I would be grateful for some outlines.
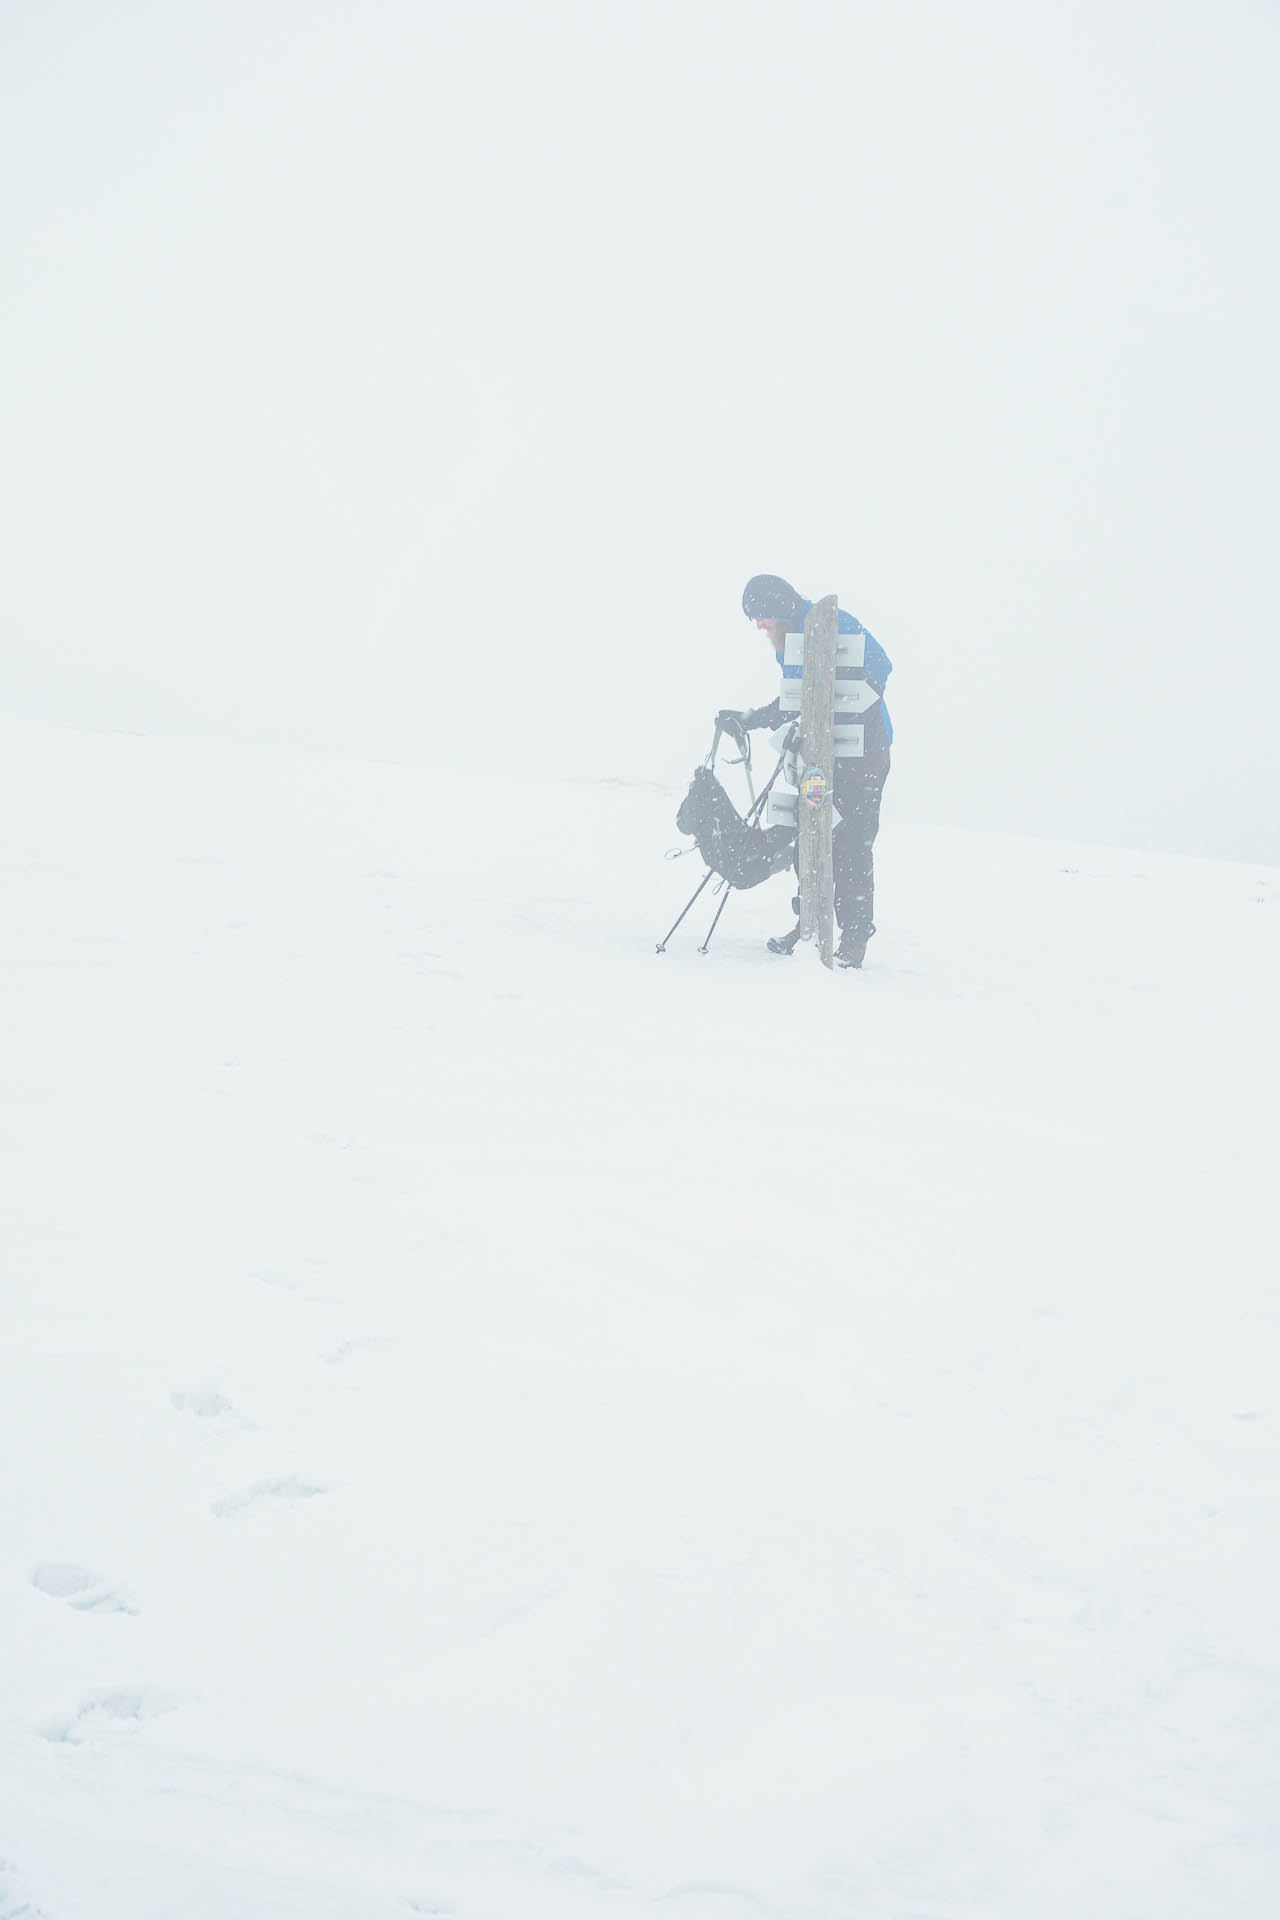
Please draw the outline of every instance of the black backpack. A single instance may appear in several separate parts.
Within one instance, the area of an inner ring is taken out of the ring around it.
[[[692,836],[707,867],[724,878],[733,889],[748,889],[792,865],[796,834],[785,825],[764,829],[746,823],[711,770],[704,766],[696,769],[689,789],[676,815],[678,832]]]

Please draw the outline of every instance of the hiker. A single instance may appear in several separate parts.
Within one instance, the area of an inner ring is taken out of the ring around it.
[[[837,756],[834,763],[833,799],[839,818],[832,835],[835,919],[841,933],[835,960],[844,967],[861,967],[873,926],[874,889],[873,846],[878,830],[881,798],[889,770],[892,727],[882,698],[865,712],[862,754]],[[742,598],[743,613],[769,638],[781,668],[786,634],[803,631],[805,617],[813,603],[803,598],[786,580],[774,575],[757,575],[747,582]],[[875,638],[849,613],[839,609],[839,632],[864,635],[866,679],[881,696],[893,665]],[[784,723],[779,697],[768,705],[748,711],[722,710],[716,719],[722,724],[733,722],[744,729],[777,728]],[[768,941],[771,951],[790,954],[798,940],[798,925],[792,932]]]

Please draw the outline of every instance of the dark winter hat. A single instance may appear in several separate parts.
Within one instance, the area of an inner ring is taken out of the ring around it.
[[[780,577],[766,574],[755,576],[749,580],[743,592],[742,603],[744,613],[751,619],[770,619],[786,622],[789,627],[798,628],[804,625],[805,605],[801,597],[789,583]]]

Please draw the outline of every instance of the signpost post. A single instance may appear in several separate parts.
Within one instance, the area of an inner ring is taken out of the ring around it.
[[[801,770],[799,807],[800,941],[817,941],[821,962],[827,969],[833,968],[833,867],[832,856],[835,692],[836,678],[837,596],[831,595],[815,603],[805,618],[801,694]]]

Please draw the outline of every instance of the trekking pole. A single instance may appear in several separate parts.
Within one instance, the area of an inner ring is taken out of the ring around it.
[[[753,804],[746,818],[748,826],[758,820],[768,798],[769,792],[776,781],[784,763],[786,747],[779,757],[773,773],[758,798],[752,792]],[[732,889],[726,884],[724,893],[704,942],[697,951],[705,956]],[[752,786],[748,769],[748,786]]]
[[[655,951],[660,954],[664,952],[670,939],[714,875],[713,871],[708,870],[684,909],[661,942],[657,943]],[[709,769],[713,769],[723,730],[718,721],[715,725],[711,747],[702,764]]]
[[[750,735],[744,730],[740,735],[738,743],[742,750],[739,760],[728,764],[742,764],[752,809],[754,809],[757,800],[752,774],[752,757]]]
[[[656,952],[660,954],[666,950],[667,943],[689,912],[707,885],[715,876],[712,870],[708,870],[693,895],[664,938],[656,947]]]
[[[698,950],[703,956],[707,953],[711,939],[729,898],[731,888],[726,884],[723,895],[704,942]]]
[[[753,795],[753,805],[745,819],[748,826],[758,820],[768,798],[769,793],[776,781],[783,765],[785,756],[785,752],[780,755],[773,773],[758,798]],[[724,893],[704,942],[697,952],[705,955],[732,890],[726,882]],[[748,784],[750,785],[750,777],[748,772]]]
[[[793,726],[778,757],[775,769],[745,818],[748,826],[758,820],[764,808],[771,790],[783,768],[786,753],[792,745],[796,730]],[[714,871],[709,869],[663,940],[656,945],[656,953],[664,953],[668,942],[711,880],[716,877]],[[704,943],[697,951],[705,954],[732,889],[726,883],[723,896]],[[717,723],[710,752],[704,764],[713,767],[722,729]]]
[[[776,782],[784,764],[786,755],[792,748],[796,730],[793,725],[784,743],[773,772],[758,798],[753,797],[753,805],[746,817],[746,825],[754,824],[759,818],[772,788]]]

